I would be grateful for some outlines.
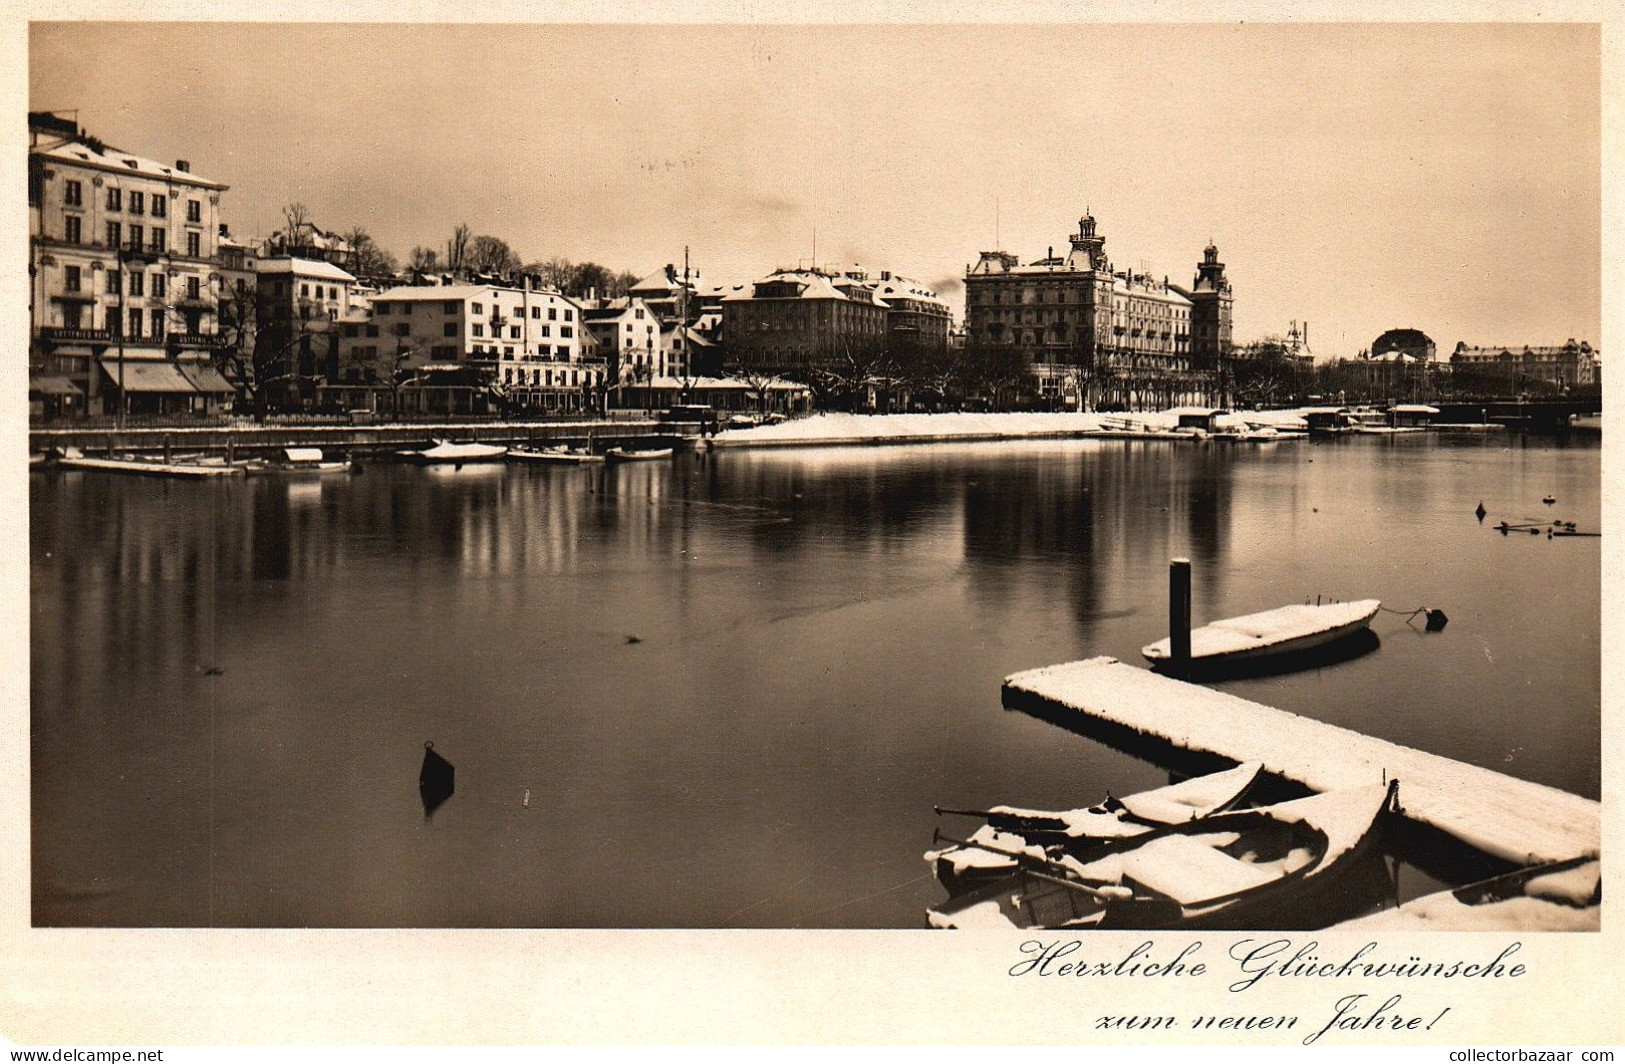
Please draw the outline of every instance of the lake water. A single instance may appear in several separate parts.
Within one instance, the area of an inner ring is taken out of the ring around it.
[[[1220,685],[1241,696],[1595,798],[1600,790],[1600,539],[1497,534],[1495,522],[1567,520],[1600,529],[1601,447],[1498,434],[1426,435],[1244,446],[1092,441],[728,452],[598,468],[368,466],[364,475],[298,483],[271,478],[196,483],[82,473],[31,475],[33,914],[36,924],[105,926],[922,927],[924,908],[944,896],[920,858],[940,823],[932,805],[1071,807],[1167,782],[1165,771],[1000,705],[1000,679],[1021,669],[1103,654],[1139,664],[1139,646],[1165,635],[1168,558],[1193,560],[1196,623],[1321,596],[1445,610],[1450,624],[1438,634],[1379,613],[1377,651],[1334,667]],[[456,766],[456,793],[427,818],[416,786],[425,740]],[[1437,885],[1411,871],[1405,897]]]

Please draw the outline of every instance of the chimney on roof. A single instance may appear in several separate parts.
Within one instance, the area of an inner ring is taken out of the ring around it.
[[[190,163],[186,160],[177,160],[175,164],[175,170],[185,173],[190,173]]]

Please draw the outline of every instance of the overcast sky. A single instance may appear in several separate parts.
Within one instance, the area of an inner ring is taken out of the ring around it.
[[[1094,212],[1111,258],[1187,284],[1206,241],[1216,241],[1236,290],[1236,336],[1243,341],[1307,320],[1318,355],[1352,355],[1389,327],[1420,327],[1440,345],[1600,342],[1600,59],[1596,28],[1552,25],[631,27],[146,24],[35,24],[30,35],[30,108],[76,109],[82,125],[111,144],[158,160],[190,159],[195,172],[230,184],[222,215],[241,236],[269,233],[294,199],[327,229],[362,225],[402,260],[415,244],[441,248],[458,222],[508,241],[527,262],[557,255],[645,273],[681,258],[685,244],[706,281],[744,282],[788,264],[818,262],[892,270],[933,283],[961,310],[963,269],[995,244],[1027,260],[1063,246],[1086,207]]]

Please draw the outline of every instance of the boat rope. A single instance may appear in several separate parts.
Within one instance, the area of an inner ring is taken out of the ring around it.
[[[813,918],[856,904],[866,902],[935,876],[935,871],[927,871],[908,880],[857,898],[850,899],[806,915],[796,926],[802,926],[805,920]]]

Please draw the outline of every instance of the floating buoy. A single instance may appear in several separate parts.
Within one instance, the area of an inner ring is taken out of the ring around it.
[[[1557,501],[1555,496],[1549,495],[1543,496],[1542,502],[1547,505],[1553,505]]]
[[[530,803],[531,790],[527,788],[524,793],[522,804],[523,808],[528,808]]]
[[[1482,522],[1487,515],[1487,511],[1482,502],[1480,501],[1475,511],[1478,520]]]
[[[430,816],[455,792],[455,767],[434,750],[432,741],[425,741],[424,746],[424,756],[420,770],[419,789],[426,818]]]
[[[625,643],[628,645],[638,644],[642,642],[641,638],[635,635],[625,635]]]
[[[1435,609],[1429,609],[1424,612],[1426,617],[1425,632],[1436,632],[1442,630],[1449,621],[1443,610]]]

